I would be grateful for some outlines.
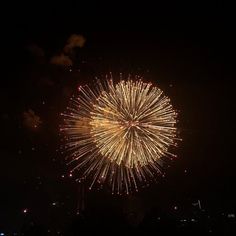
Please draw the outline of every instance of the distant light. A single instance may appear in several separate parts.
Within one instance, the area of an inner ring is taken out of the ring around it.
[[[178,210],[178,207],[176,206],[174,206],[174,210]]]
[[[24,209],[23,212],[23,213],[27,213],[28,211],[28,209]]]
[[[187,222],[187,220],[185,219],[181,219],[180,222]]]
[[[231,213],[230,212],[227,216],[229,217],[227,218],[235,218],[235,214]]]
[[[0,233],[1,236],[2,236],[6,235],[4,233]]]
[[[69,177],[72,177],[72,174],[70,172]]]
[[[52,205],[55,206],[56,204],[56,202],[53,202]]]

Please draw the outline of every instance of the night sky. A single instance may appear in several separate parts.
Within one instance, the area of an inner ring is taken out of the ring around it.
[[[225,2],[216,1],[206,4],[168,3],[154,6],[138,4],[86,4],[39,4],[35,3],[25,4],[19,3],[13,6],[6,6],[6,16],[2,21],[3,46],[2,57],[4,61],[1,78],[1,123],[2,127],[0,153],[0,183],[1,189],[0,206],[0,235],[72,235],[76,235],[87,230],[96,229],[101,232],[111,230],[125,230],[149,232],[153,229],[157,232],[168,232],[173,225],[173,232],[184,230],[179,222],[191,220],[197,207],[196,202],[201,201],[201,215],[214,219],[199,229],[205,232],[230,232],[235,229],[236,200],[235,187],[236,174],[235,143],[235,98],[235,58],[234,17],[232,7]],[[138,75],[160,87],[171,99],[173,105],[179,112],[178,122],[179,136],[183,139],[176,151],[178,157],[167,171],[165,178],[138,192],[128,196],[113,196],[108,189],[88,191],[87,187],[76,184],[74,176],[69,176],[69,169],[62,154],[58,151],[60,144],[59,126],[62,121],[60,113],[64,111],[72,94],[76,92],[77,86],[92,83],[95,76],[102,77],[110,71],[116,78],[120,73]],[[69,53],[64,51],[71,35],[76,35],[82,42],[72,48]],[[53,62],[52,58],[63,55],[67,58],[61,62]],[[77,211],[82,208],[82,213],[78,215]],[[165,218],[164,223],[157,222]]]

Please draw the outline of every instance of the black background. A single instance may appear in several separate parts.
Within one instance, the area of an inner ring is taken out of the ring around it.
[[[169,2],[151,5],[146,2],[129,4],[121,2],[106,4],[88,2],[86,5],[81,3],[14,3],[5,7],[5,13],[2,17],[2,47],[3,68],[1,79],[1,141],[0,184],[1,188],[0,205],[0,230],[7,235],[14,232],[24,232],[30,235],[55,235],[59,234],[64,235],[90,229],[105,230],[128,229],[132,231],[144,230],[146,232],[151,229],[167,231],[169,227],[156,225],[152,221],[161,215],[176,219],[186,218],[192,208],[192,203],[200,199],[206,214],[214,216],[224,214],[235,213],[235,140],[234,128],[235,90],[234,86],[235,72],[235,59],[234,16],[233,7],[225,1],[201,2]],[[177,150],[178,160],[174,161],[165,178],[136,194],[129,196],[112,196],[108,190],[85,192],[85,210],[82,216],[76,216],[78,203],[81,199],[79,188],[72,178],[68,177],[68,170],[62,155],[57,150],[60,144],[59,127],[61,119],[59,114],[64,111],[70,96],[79,84],[91,83],[95,76],[101,76],[111,71],[115,76],[122,72],[124,76],[130,73],[144,76],[145,80],[154,82],[170,97],[174,106],[179,112],[179,129],[182,140]],[[73,58],[74,64],[71,68],[54,66],[49,63],[50,57],[60,52],[71,34],[82,34],[86,39],[85,47],[76,49]],[[22,124],[22,114],[31,108],[41,119],[42,123],[37,130],[29,130]],[[36,57],[29,52],[28,47],[33,44],[42,48],[45,54],[43,58]],[[211,231],[216,232],[223,229],[212,226]],[[137,215],[130,220],[130,212]],[[44,84],[45,79],[52,84]],[[139,214],[143,220],[137,219]],[[178,206],[177,212],[173,209]]]

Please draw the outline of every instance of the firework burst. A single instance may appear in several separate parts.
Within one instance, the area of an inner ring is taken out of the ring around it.
[[[138,186],[146,184],[151,181],[157,176],[163,174],[164,167],[166,162],[176,156],[170,152],[171,146],[176,146],[176,120],[177,114],[170,103],[170,99],[165,96],[161,90],[150,83],[146,83],[136,76],[134,80],[130,77],[125,81],[121,79],[119,83],[114,83],[112,77],[102,82],[98,79],[95,86],[91,87],[87,86],[77,88],[79,91],[77,96],[72,98],[69,106],[67,112],[63,114],[64,118],[64,123],[62,129],[66,143],[64,146],[72,167],[72,171],[78,171],[79,180],[90,179],[90,190],[95,183],[102,185],[107,182],[111,187],[113,192],[120,194],[124,192],[129,193],[133,189],[138,190]]]

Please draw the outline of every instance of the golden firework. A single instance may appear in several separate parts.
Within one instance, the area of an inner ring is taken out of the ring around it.
[[[62,130],[65,134],[66,140],[66,150],[73,166],[72,171],[78,170],[81,179],[91,179],[90,189],[95,183],[104,184],[106,182],[112,186],[112,191],[119,194],[124,192],[129,193],[133,188],[137,190],[140,183],[146,183],[153,179],[158,174],[162,174],[163,170],[163,166],[167,159],[176,156],[169,152],[170,147],[176,145],[176,120],[177,114],[170,103],[170,99],[164,95],[161,90],[150,83],[146,83],[136,77],[134,81],[129,77],[126,81],[122,80],[114,85],[112,77],[102,82],[98,79],[95,87],[91,88],[89,86],[79,87],[79,92],[77,98],[73,98],[67,112],[64,114],[65,120]]]

